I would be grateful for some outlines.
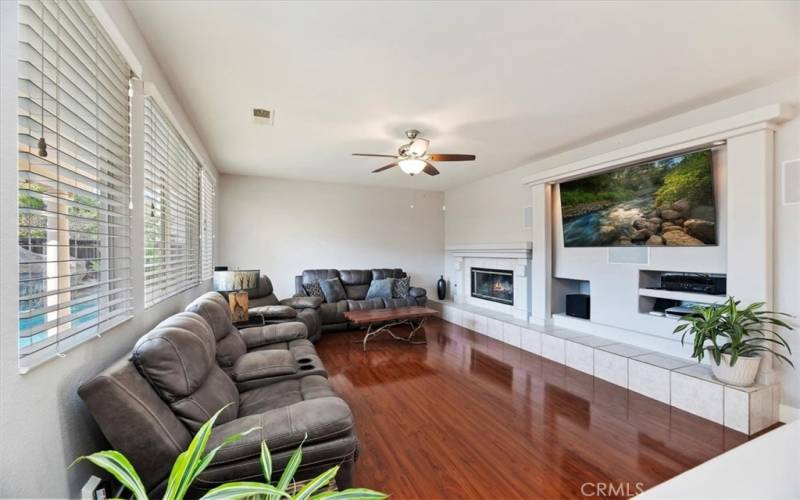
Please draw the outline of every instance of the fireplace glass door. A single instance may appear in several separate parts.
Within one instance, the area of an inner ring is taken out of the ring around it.
[[[509,305],[513,305],[513,272],[511,271],[480,268],[471,268],[471,293],[472,297],[483,299]]]

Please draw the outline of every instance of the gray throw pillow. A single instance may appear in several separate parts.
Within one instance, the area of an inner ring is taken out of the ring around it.
[[[321,287],[319,282],[311,282],[313,283],[308,283],[304,285],[304,289],[309,296],[316,297],[324,297]]]
[[[365,299],[371,299],[375,298],[388,299],[392,298],[392,284],[393,278],[384,278],[386,279],[372,280]]]
[[[319,283],[323,294],[327,303],[335,303],[341,300],[346,300],[346,294],[342,284],[339,278],[333,278],[331,279],[321,280]]]
[[[403,278],[397,278],[393,279],[392,286],[392,298],[405,298],[409,295],[410,281],[410,276],[407,276]]]

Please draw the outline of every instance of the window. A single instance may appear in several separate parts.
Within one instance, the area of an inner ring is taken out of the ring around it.
[[[26,0],[19,2],[18,152],[19,338],[20,367],[26,368],[117,325],[131,316],[130,261],[130,142],[129,67],[83,1],[62,2]]]
[[[145,262],[145,305],[149,306],[198,284],[200,280],[210,277],[213,245],[213,220],[214,184],[213,177],[200,167],[191,150],[181,138],[178,132],[152,98],[145,98],[145,146],[144,150],[145,176],[144,188]]]

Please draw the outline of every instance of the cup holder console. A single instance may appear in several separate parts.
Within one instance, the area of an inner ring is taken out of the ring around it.
[[[306,371],[315,369],[315,367],[309,364],[304,364],[299,367],[299,369],[302,371]]]
[[[303,364],[307,364],[312,363],[313,360],[310,358],[301,358],[297,360],[298,363]]]

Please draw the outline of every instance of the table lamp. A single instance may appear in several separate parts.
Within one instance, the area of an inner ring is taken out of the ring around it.
[[[227,270],[223,271],[214,271],[213,282],[215,290],[227,293],[233,323],[248,321],[249,298],[247,290],[256,289],[258,285],[260,274],[260,270]]]

